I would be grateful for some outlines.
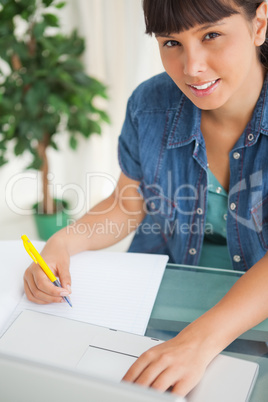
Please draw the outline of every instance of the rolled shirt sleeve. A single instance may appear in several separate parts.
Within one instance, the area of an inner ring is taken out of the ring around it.
[[[132,110],[132,98],[130,98],[128,102],[125,120],[122,129],[119,139],[118,148],[118,158],[121,169],[124,174],[128,177],[134,180],[140,181],[143,177],[141,168],[139,147],[138,130],[138,124],[135,120],[134,114]]]

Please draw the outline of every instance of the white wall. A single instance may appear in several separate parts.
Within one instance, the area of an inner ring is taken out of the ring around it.
[[[108,176],[116,180],[119,174],[119,167],[117,161],[117,141],[123,121],[127,100],[133,89],[141,82],[153,75],[163,70],[158,53],[156,40],[144,34],[144,25],[141,2],[136,0],[67,0],[67,5],[60,13],[63,29],[68,32],[74,28],[78,29],[78,33],[86,39],[86,51],[84,57],[84,63],[88,73],[108,84],[110,99],[107,106],[113,125],[104,127],[102,136],[95,135],[88,141],[81,139],[78,150],[73,152],[68,147],[65,133],[58,138],[61,149],[61,153],[51,150],[49,154],[51,177],[51,191],[63,191],[72,204],[76,218],[84,213],[87,207],[93,205],[112,191],[112,185]],[[0,168],[0,239],[18,239],[22,233],[26,233],[33,238],[37,237],[32,217],[27,214],[40,193],[40,179],[37,179],[35,171],[24,171],[29,156],[15,157],[11,154],[8,164]]]

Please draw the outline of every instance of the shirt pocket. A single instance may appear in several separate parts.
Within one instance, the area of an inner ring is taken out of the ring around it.
[[[251,212],[255,226],[255,228],[261,243],[263,247],[267,250],[268,248],[268,196],[264,198],[251,209]]]
[[[173,234],[176,222],[176,206],[173,200],[167,197],[159,190],[159,186],[155,185],[146,185],[143,181],[140,186],[139,191],[143,197],[145,204],[145,211],[147,215],[150,215],[151,219],[155,224],[155,230],[158,226],[160,232],[169,237]]]

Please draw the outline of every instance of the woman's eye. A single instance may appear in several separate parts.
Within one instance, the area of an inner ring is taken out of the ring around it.
[[[204,39],[207,40],[214,39],[218,37],[219,36],[220,36],[219,34],[215,32],[210,32],[212,33],[208,33],[205,37]]]
[[[173,40],[168,40],[170,41],[166,41],[164,44],[164,46],[171,47],[178,46],[181,44],[177,41]]]

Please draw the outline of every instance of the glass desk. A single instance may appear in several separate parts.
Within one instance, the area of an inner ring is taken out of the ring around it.
[[[164,274],[163,278],[147,328],[146,335],[165,340],[172,338],[187,325],[217,303],[227,292],[243,273],[236,271],[187,266],[168,264]],[[266,402],[268,398],[268,319],[245,333],[225,349],[224,353],[234,357],[238,357],[259,363],[259,372],[257,382],[251,396],[250,402]]]

